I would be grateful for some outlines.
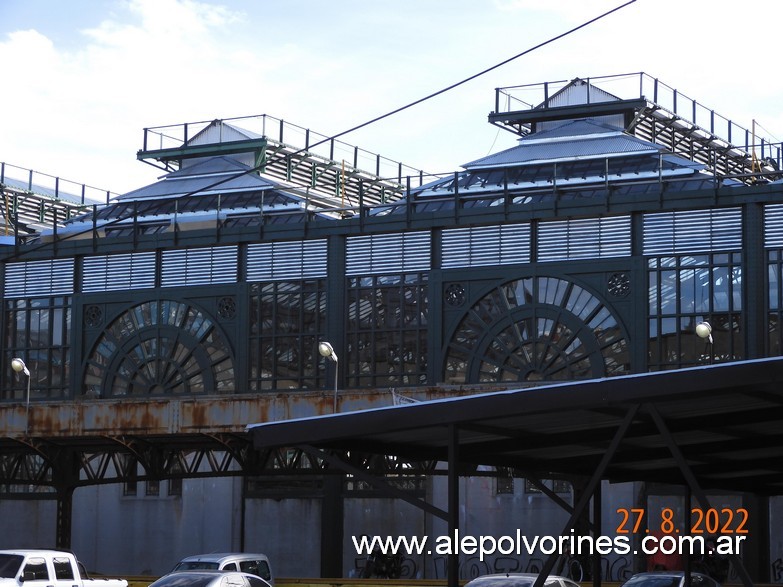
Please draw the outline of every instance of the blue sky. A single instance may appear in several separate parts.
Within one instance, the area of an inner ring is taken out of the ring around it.
[[[623,3],[619,0],[338,0],[327,2],[312,0],[234,0],[201,2],[189,0],[0,0],[0,61],[4,88],[0,96],[5,121],[0,129],[0,161],[121,193],[153,182],[160,172],[136,159],[145,127],[266,113],[324,134],[333,135],[464,79]],[[783,19],[783,2],[762,0],[740,4],[723,0],[640,0],[580,31],[442,95],[343,138],[347,142],[430,172],[457,170],[461,164],[514,144],[514,136],[487,124],[495,87],[644,71],[747,128],[754,118],[770,138],[783,137],[783,78],[772,71],[779,54],[778,28]]]

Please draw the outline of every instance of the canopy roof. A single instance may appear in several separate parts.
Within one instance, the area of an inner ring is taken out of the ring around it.
[[[249,425],[255,447],[307,446],[329,451],[348,451],[392,455],[412,460],[447,460],[450,430],[456,429],[460,464],[503,466],[544,477],[591,476],[606,458],[610,458],[603,477],[611,481],[645,481],[683,485],[691,473],[703,490],[742,491],[775,495],[783,494],[783,357],[552,385],[317,417]]]

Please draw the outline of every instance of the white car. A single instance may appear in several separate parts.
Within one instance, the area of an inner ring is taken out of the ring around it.
[[[538,573],[505,573],[501,574],[493,574],[480,576],[468,582],[464,587],[532,587],[538,577]],[[579,584],[565,577],[554,575],[549,575],[544,582],[544,587],[580,587]]]
[[[654,571],[638,573],[634,575],[624,583],[622,587],[683,587],[684,583],[685,575],[683,571]],[[691,587],[720,587],[720,583],[714,579],[704,574],[696,572],[691,572]]]
[[[269,583],[256,575],[241,572],[213,570],[197,570],[193,571],[179,571],[170,573],[151,583],[149,587],[271,587]]]
[[[189,556],[183,559],[174,567],[173,572],[196,570],[207,570],[238,571],[258,576],[274,587],[274,581],[270,564],[267,556],[259,553],[211,553]]]

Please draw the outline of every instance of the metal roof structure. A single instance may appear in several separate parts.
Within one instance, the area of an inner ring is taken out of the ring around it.
[[[778,357],[670,371],[556,384],[301,419],[260,423],[248,426],[256,447],[310,445],[326,451],[357,451],[399,456],[411,460],[448,460],[448,427],[456,427],[460,464],[501,466],[547,477],[591,476],[609,453],[611,457],[601,477],[616,482],[635,480],[685,485],[684,465],[692,472],[702,490],[749,491],[771,495],[783,495],[783,358]],[[612,444],[626,419],[628,428],[612,452]]]
[[[756,136],[755,131],[746,129],[643,72],[628,74],[501,88],[496,91],[495,111],[489,114],[489,122],[523,137],[547,127],[554,121],[598,116],[618,123],[630,134],[663,146],[668,150],[705,165],[716,175],[740,176],[745,183],[755,182],[759,173],[776,173],[781,167],[781,150],[765,139]],[[543,120],[541,115],[544,110],[548,113]]]
[[[369,205],[395,200],[405,192],[403,177],[421,175],[421,171],[323,135],[264,114],[258,116],[190,123],[144,129],[144,147],[137,154],[137,159],[159,166],[168,171],[186,168],[192,159],[223,154],[243,154],[245,163],[288,188],[298,190],[310,200],[333,207],[339,202],[344,206]],[[154,141],[159,148],[149,148]]]
[[[446,511],[433,510],[432,504],[422,503],[418,506],[449,521],[451,534],[457,526],[457,475],[469,473],[481,465],[507,468],[535,478],[582,479],[585,493],[575,505],[562,534],[567,535],[603,479],[615,482],[642,481],[686,486],[705,510],[710,507],[707,491],[749,492],[771,495],[783,494],[783,358],[774,358],[536,387],[293,420],[261,423],[247,427],[256,448],[264,451],[276,447],[296,447],[327,463],[329,467],[372,481],[372,474],[349,464],[348,454],[355,460],[356,453],[395,456],[408,461],[435,461],[448,463],[450,505]],[[546,577],[555,561],[552,554],[540,574]],[[738,571],[745,585],[752,584],[745,570]],[[449,585],[457,585],[456,576],[449,572]]]
[[[87,207],[95,203],[108,201],[111,196],[110,192],[9,164],[0,161],[0,224],[3,236],[12,236],[16,234],[22,238],[33,237],[46,228],[59,226],[72,217],[78,215]]]
[[[755,168],[751,150],[737,147],[736,158],[750,157],[752,174],[726,172],[687,154],[689,144],[734,161],[735,153],[705,141],[701,131],[673,146],[630,132],[642,100],[620,101],[593,80],[569,85],[519,118],[520,144],[425,185],[415,173],[404,182],[397,167],[378,173],[383,160],[371,155],[368,174],[361,152],[268,117],[147,129],[140,159],[159,163],[167,174],[158,181],[93,209],[40,237],[40,242],[7,247],[2,265],[4,356],[27,360],[33,380],[4,369],[1,453],[4,484],[53,488],[66,514],[74,486],[207,476],[333,473],[345,466],[353,477],[423,478],[439,462],[449,462],[448,475],[475,474],[481,465],[509,469],[529,480],[562,476],[593,484],[602,479],[686,483],[695,495],[711,489],[779,495],[782,489],[780,359],[783,342],[783,210],[778,172]],[[389,387],[428,401],[386,408]],[[316,350],[318,341],[329,340],[341,357],[339,370]],[[70,543],[70,517],[58,516],[57,544]],[[696,326],[708,321],[714,329],[714,345],[699,338]],[[324,541],[321,561],[342,560],[327,553],[339,540]],[[312,418],[331,411],[336,406],[363,411]],[[431,398],[482,392],[486,395],[438,401]],[[288,421],[244,428],[279,417]]]

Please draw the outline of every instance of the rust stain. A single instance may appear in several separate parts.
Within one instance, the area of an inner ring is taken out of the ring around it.
[[[329,414],[334,412],[334,393],[330,390],[246,394],[221,397],[130,399],[104,399],[30,403],[29,421],[25,404],[0,404],[0,437],[22,437],[28,425],[30,435],[44,437],[66,437],[104,435],[242,432],[248,424]],[[392,396],[388,389],[378,390],[341,390],[338,395],[338,412],[347,412],[393,405]],[[500,389],[461,386],[445,387],[401,388],[397,392],[421,401],[474,394]]]

